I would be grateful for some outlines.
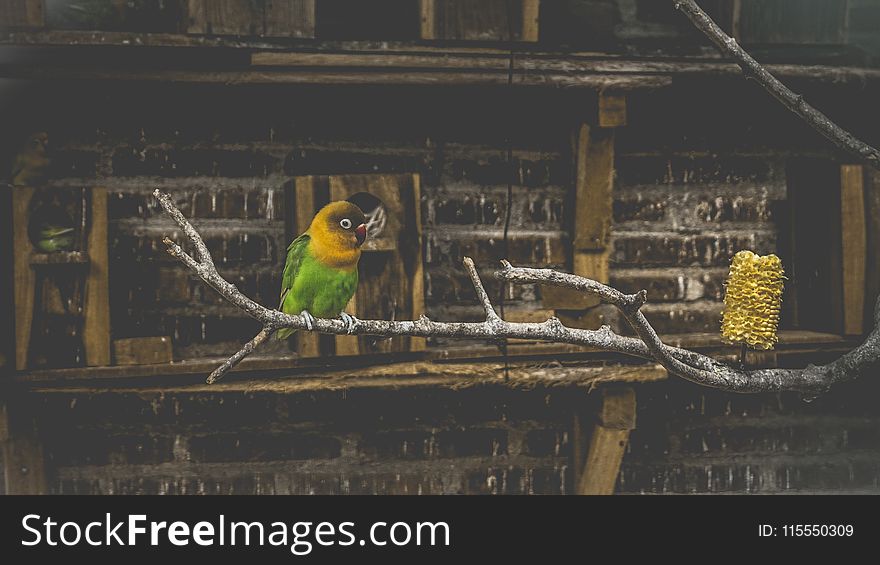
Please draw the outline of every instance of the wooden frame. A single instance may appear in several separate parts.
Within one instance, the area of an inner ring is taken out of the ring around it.
[[[88,236],[84,243],[85,252],[74,255],[77,263],[88,262],[88,270],[85,281],[83,342],[87,366],[102,366],[110,364],[110,324],[109,301],[109,258],[107,224],[107,190],[101,187],[94,187],[88,190],[89,203],[87,228]],[[33,247],[28,234],[29,213],[31,202],[36,192],[33,187],[13,187],[13,220],[15,323],[16,329],[16,370],[25,370],[28,365],[29,353],[35,303],[36,277],[32,263],[34,259]]]

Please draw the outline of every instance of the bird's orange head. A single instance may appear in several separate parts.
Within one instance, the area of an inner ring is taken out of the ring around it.
[[[365,216],[359,207],[347,201],[335,201],[324,206],[316,215],[312,221],[306,233],[312,238],[313,246],[313,251],[319,259],[327,264],[342,267],[352,266],[356,265],[360,255],[360,248],[366,238],[367,233]]]

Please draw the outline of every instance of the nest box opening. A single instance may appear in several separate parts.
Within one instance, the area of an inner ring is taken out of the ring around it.
[[[346,199],[356,205],[362,210],[366,218],[368,240],[378,240],[387,235],[383,233],[387,223],[387,213],[385,204],[378,197],[366,192],[359,192]]]

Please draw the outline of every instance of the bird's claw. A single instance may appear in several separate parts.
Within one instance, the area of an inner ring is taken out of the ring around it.
[[[347,313],[343,312],[339,315],[346,327],[346,331],[349,335],[353,334],[357,318]]]
[[[300,315],[302,316],[305,322],[308,331],[312,331],[314,327],[315,319],[307,310],[303,310]]]

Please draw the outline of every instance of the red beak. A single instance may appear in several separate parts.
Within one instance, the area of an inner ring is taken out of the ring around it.
[[[367,236],[367,229],[365,224],[361,224],[356,227],[355,232],[356,237],[358,246],[362,245],[365,240]]]

